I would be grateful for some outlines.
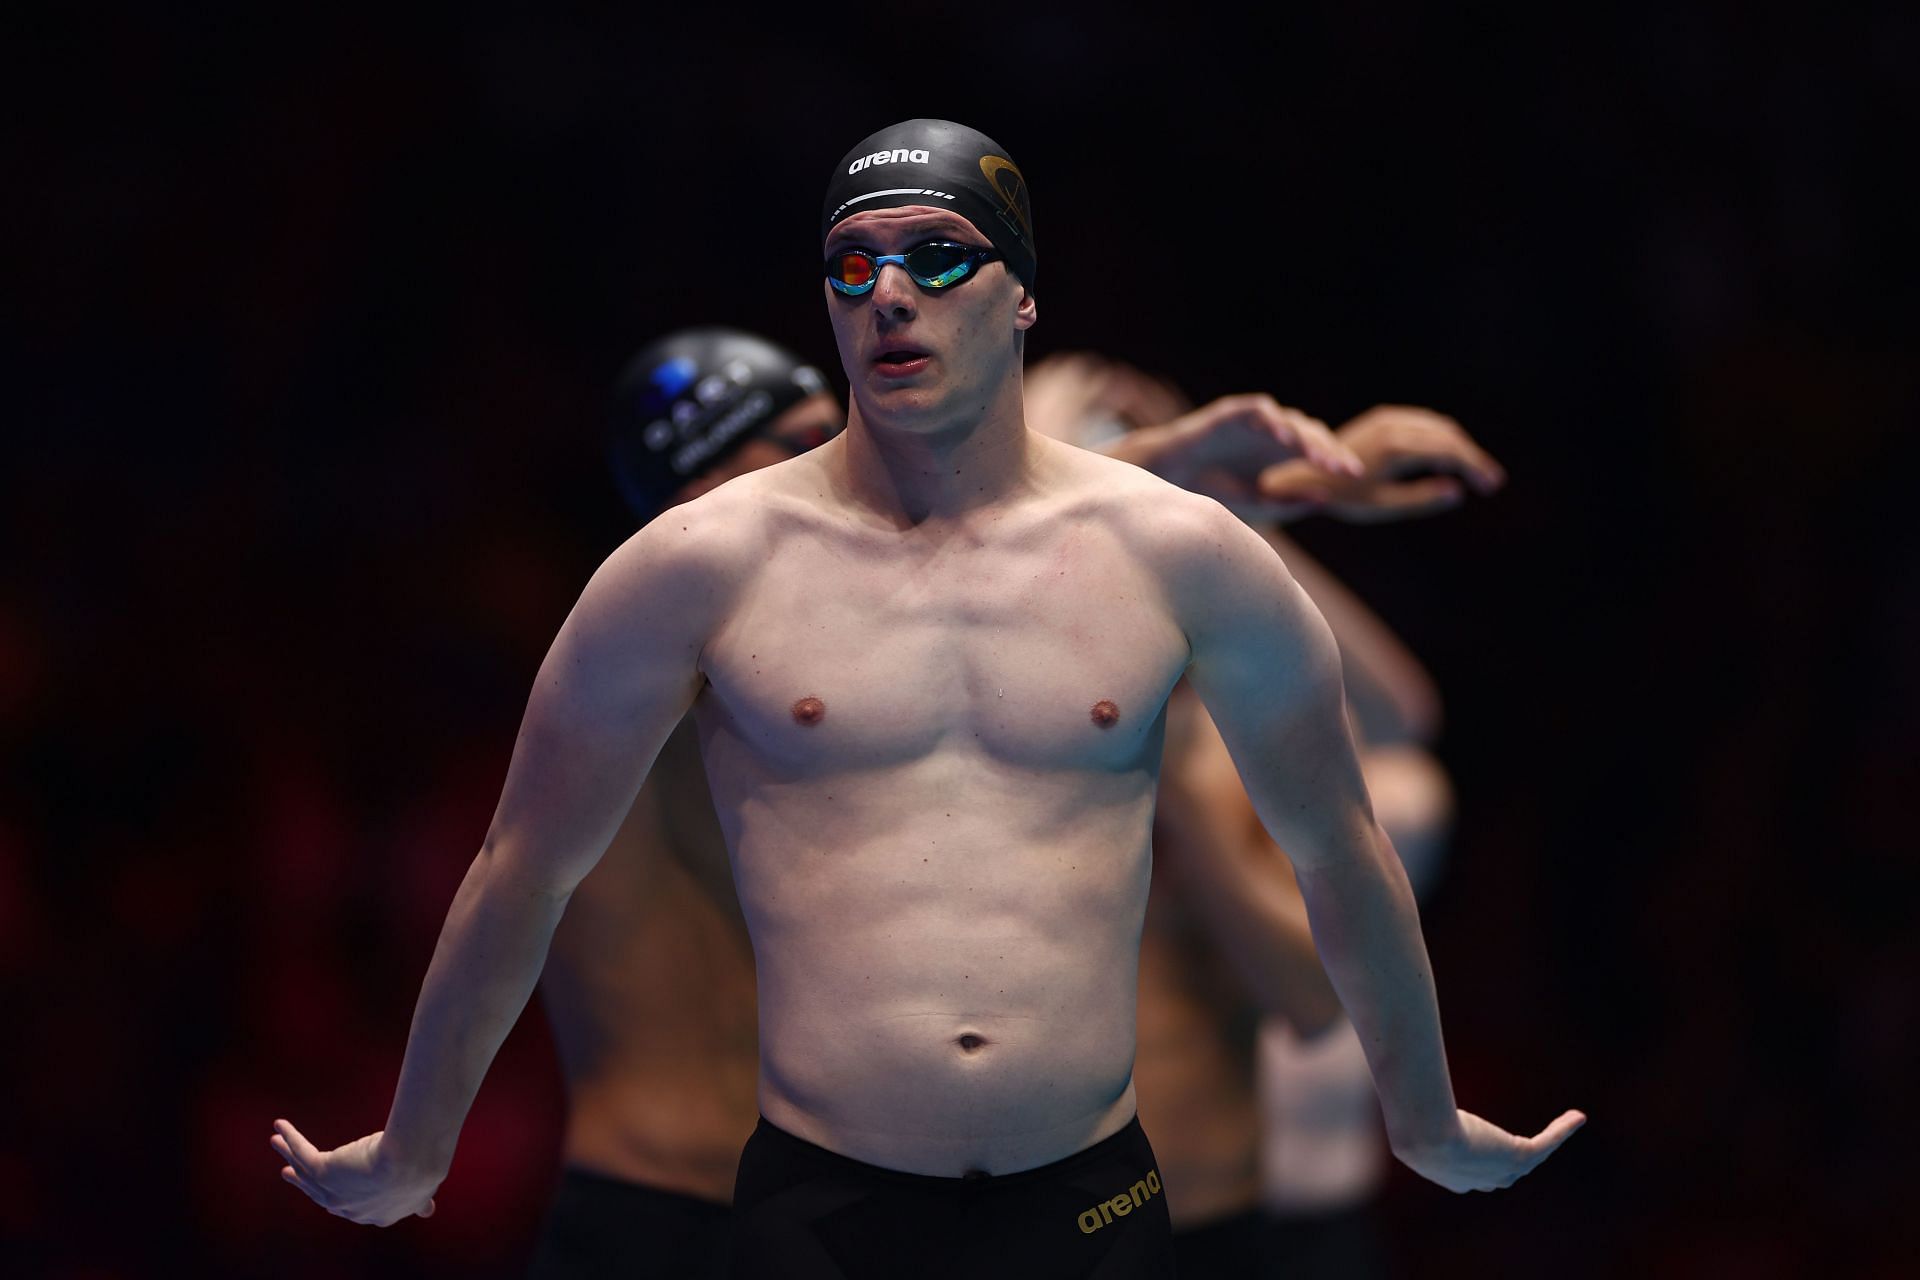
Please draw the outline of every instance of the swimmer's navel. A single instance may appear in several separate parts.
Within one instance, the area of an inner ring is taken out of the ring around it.
[[[810,726],[820,724],[826,713],[826,704],[817,696],[809,695],[799,699],[791,705],[791,713],[794,720],[801,725]]]
[[[986,1046],[988,1042],[984,1037],[973,1033],[964,1033],[956,1038],[955,1042],[964,1053],[971,1054],[975,1053]]]

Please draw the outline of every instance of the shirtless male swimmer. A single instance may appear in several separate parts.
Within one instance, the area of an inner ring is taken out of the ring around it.
[[[562,1174],[529,1274],[534,1280],[718,1276],[724,1271],[732,1188],[741,1147],[757,1121],[758,1062],[753,958],[690,716],[675,727],[621,826],[595,869],[578,883],[552,940],[540,984],[568,1091]],[[1250,1061],[1244,1088],[1192,1064],[1218,1061],[1221,1040],[1252,1028],[1238,1006],[1196,1032],[1193,1003],[1203,982],[1181,981],[1218,950],[1199,941],[1175,955],[1155,932],[1169,862],[1232,867],[1208,901],[1229,902],[1238,965],[1274,996],[1265,1004],[1294,1026],[1318,1026],[1337,1014],[1284,859],[1250,849],[1244,858],[1193,855],[1224,824],[1214,810],[1242,815],[1249,832],[1259,828],[1230,761],[1207,722],[1206,768],[1236,804],[1210,804],[1168,855],[1169,818],[1195,806],[1169,799],[1193,774],[1174,742],[1181,707],[1195,700],[1175,697],[1162,765],[1152,889],[1141,952],[1136,1076],[1146,1109],[1180,1106],[1178,1132],[1162,1130],[1156,1149],[1183,1268],[1196,1237],[1182,1229],[1198,1215],[1218,1218],[1224,1183],[1244,1191],[1251,1215],[1258,1126],[1252,1114]],[[615,482],[641,524],[741,474],[777,463],[838,434],[846,415],[817,370],[765,338],[732,329],[690,328],[653,341],[622,371],[614,396],[609,449]],[[1389,478],[1406,464],[1471,475],[1476,449],[1462,431],[1352,450],[1371,473],[1351,480],[1305,460],[1274,467],[1274,458],[1325,450],[1316,422],[1261,396],[1230,396],[1169,426],[1136,432],[1101,445],[1162,476],[1196,477],[1202,469],[1216,484],[1275,482],[1275,511],[1292,510],[1300,492],[1339,490],[1367,516],[1418,514],[1404,510],[1409,488]],[[1046,417],[1093,410],[1082,388],[1096,380],[1071,374],[1069,395],[1046,394],[1089,359],[1051,360],[1026,372],[1029,426],[1066,439]],[[1345,665],[1349,681],[1369,671],[1366,645]],[[1361,723],[1379,700],[1350,698]],[[1391,808],[1362,752],[1370,791]]]
[[[762,1122],[744,1150],[736,1183],[733,1269],[740,1276],[1169,1275],[1168,1219],[1130,1085],[1135,964],[1148,881],[1149,829],[1166,699],[1184,673],[1213,715],[1263,822],[1292,855],[1326,968],[1367,1049],[1395,1155],[1454,1191],[1504,1187],[1539,1164],[1585,1119],[1568,1111],[1535,1138],[1520,1138],[1454,1107],[1427,961],[1405,876],[1374,822],[1346,727],[1337,657],[1327,630],[1267,543],[1223,508],[1125,465],[1030,434],[1021,414],[1021,336],[1034,322],[1032,221],[1020,170],[990,139],[948,122],[910,121],[870,137],[841,162],[826,195],[827,305],[853,398],[846,432],[821,448],[729,483],[639,531],[598,570],[541,665],[492,826],[457,895],[426,978],[386,1129],[326,1153],[276,1121],[283,1175],[336,1214],[380,1225],[428,1212],[485,1068],[529,996],[568,894],[604,851],[668,734],[690,707],[757,960]]]

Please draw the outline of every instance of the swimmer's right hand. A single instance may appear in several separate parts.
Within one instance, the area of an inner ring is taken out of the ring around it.
[[[1508,1188],[1543,1162],[1586,1122],[1585,1114],[1569,1109],[1533,1138],[1523,1138],[1507,1132],[1469,1112],[1459,1110],[1457,1129],[1439,1140],[1416,1147],[1394,1142],[1394,1155],[1418,1174],[1456,1193]]]
[[[330,1151],[320,1152],[288,1120],[276,1120],[270,1146],[287,1163],[280,1175],[330,1213],[358,1223],[385,1227],[410,1216],[430,1217],[435,1209],[433,1194],[444,1177],[444,1172],[405,1167],[391,1150],[382,1151],[383,1133],[375,1133]]]

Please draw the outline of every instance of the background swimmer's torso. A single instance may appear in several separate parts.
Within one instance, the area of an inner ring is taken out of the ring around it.
[[[730,1198],[738,1155],[756,1120],[757,1059],[753,957],[689,720],[674,731],[604,858],[574,891],[553,941],[540,987],[566,1077],[569,1103],[564,1157],[570,1166],[722,1202]]]

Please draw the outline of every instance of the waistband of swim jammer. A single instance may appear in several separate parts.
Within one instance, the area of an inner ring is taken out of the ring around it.
[[[787,1132],[761,1115],[754,1137],[793,1156],[840,1169],[845,1174],[928,1188],[1004,1188],[1026,1182],[1071,1175],[1106,1160],[1120,1158],[1131,1148],[1141,1148],[1143,1157],[1150,1149],[1136,1115],[1114,1134],[1059,1160],[1019,1171],[968,1178],[918,1174],[875,1165],[837,1153]]]

